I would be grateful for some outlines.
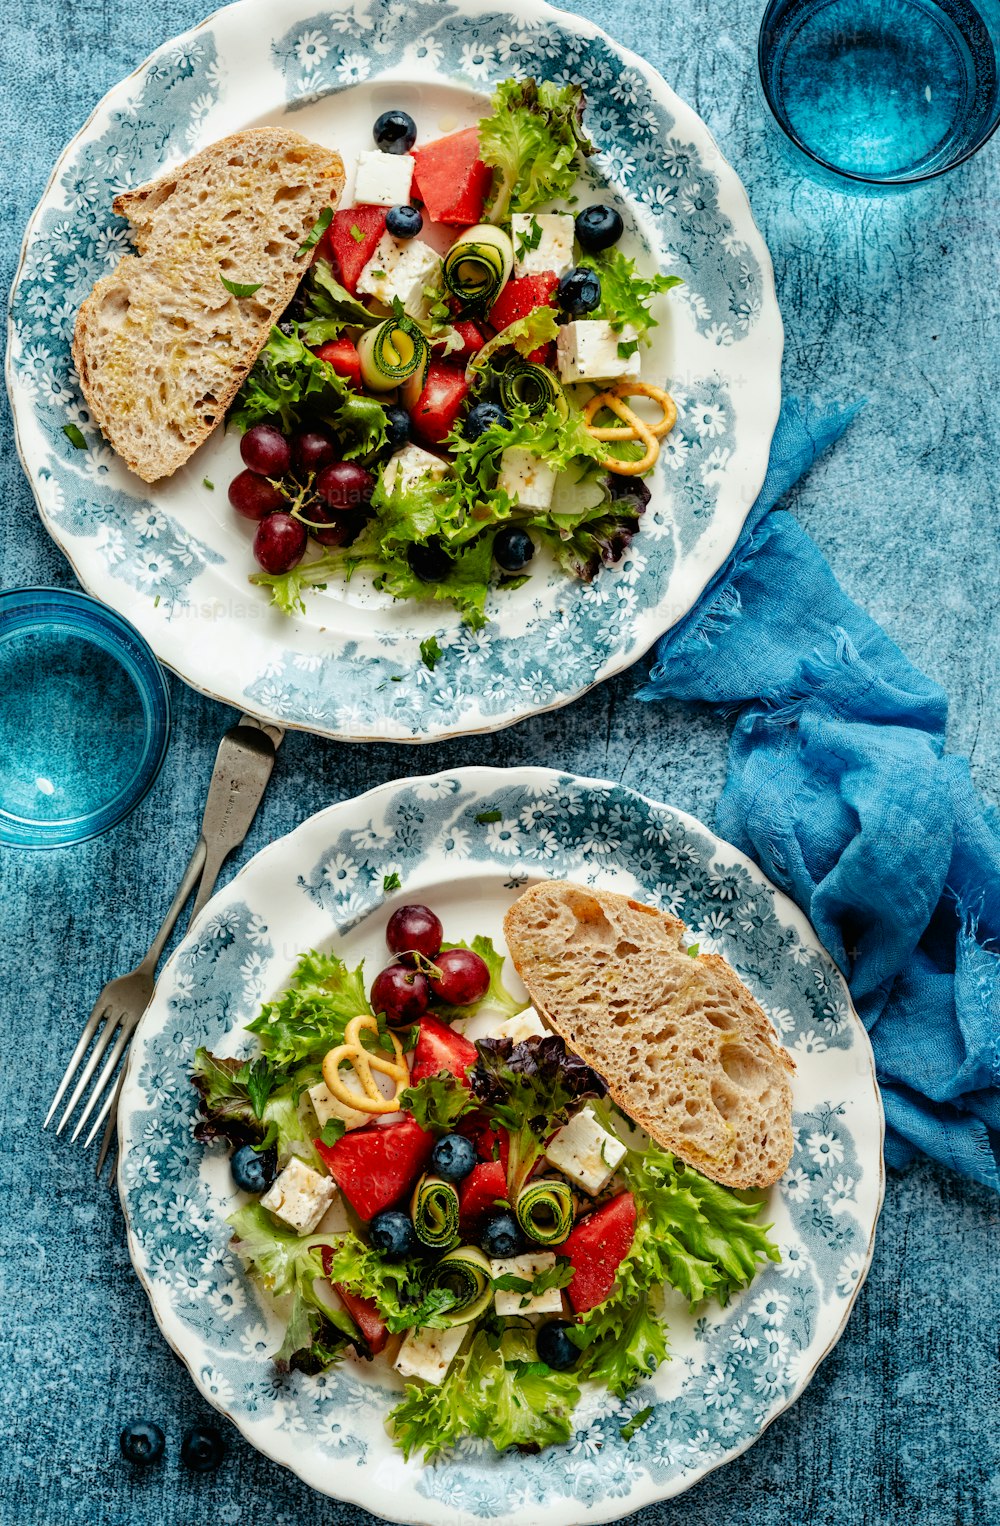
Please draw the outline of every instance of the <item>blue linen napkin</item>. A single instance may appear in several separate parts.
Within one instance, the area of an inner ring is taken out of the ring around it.
[[[994,941],[1000,937],[1000,812],[984,804],[972,784],[966,759],[944,753],[947,701],[942,691],[914,667],[875,622],[843,593],[821,553],[790,514],[774,506],[827,446],[841,436],[860,406],[823,412],[786,400],[774,436],[766,480],[734,552],[687,619],[663,637],[641,699],[671,697],[707,703],[735,714],[727,782],[716,813],[719,833],[750,855],[800,906],[847,977],[858,1012],[871,1036],[887,1120],[886,1161],[900,1167],[922,1153],[1000,1191],[1000,962]]]

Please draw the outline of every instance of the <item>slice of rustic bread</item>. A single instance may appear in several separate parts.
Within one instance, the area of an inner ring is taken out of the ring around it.
[[[726,961],[716,955],[689,955],[684,923],[622,895],[559,882],[546,882],[527,889],[507,912],[504,928],[512,960],[538,1012],[605,1079],[615,1102],[659,1143],[717,1182],[738,1188],[769,1186],[784,1173],[792,1153],[790,1057],[777,1041],[766,1015]]]
[[[219,423],[303,275],[309,255],[298,258],[298,250],[324,208],[337,205],[345,180],[340,156],[282,127],[252,128],[217,142],[147,187],[118,196],[113,208],[132,222],[138,255],[125,255],[113,272],[99,280],[77,314],[72,354],[95,422],[128,466],[148,483],[168,475],[183,464]],[[235,297],[222,285],[222,277],[235,283],[260,286],[250,297]]]

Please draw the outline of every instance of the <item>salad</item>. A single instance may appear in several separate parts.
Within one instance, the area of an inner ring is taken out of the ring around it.
[[[192,1079],[199,1093],[198,1139],[229,1141],[233,1182],[246,1195],[229,1218],[235,1251],[284,1322],[284,1336],[273,1355],[279,1369],[315,1374],[346,1358],[392,1364],[405,1386],[387,1421],[401,1451],[431,1459],[468,1436],[532,1450],[567,1440],[585,1381],[623,1397],[669,1357],[663,1292],[675,1288],[693,1309],[711,1298],[723,1304],[779,1253],[757,1221],[761,1201],[715,1184],[654,1143],[608,1102],[602,1079],[504,985],[502,959],[487,936],[457,944],[444,942],[442,923],[427,906],[404,906],[392,913],[385,936],[394,959],[367,988],[362,964],[351,971],[335,954],[306,953],[289,987],[248,1025],[261,1051],[252,1059],[221,1058],[199,1048]]]
[[[580,87],[526,79],[498,84],[490,113],[475,127],[423,144],[406,112],[387,111],[374,123],[374,149],[358,156],[354,206],[324,212],[300,252],[312,261],[291,304],[246,378],[228,417],[241,431],[242,470],[228,487],[233,509],[257,525],[252,549],[260,568],[253,578],[287,614],[304,608],[306,591],[362,567],[393,598],[447,600],[473,628],[484,623],[488,590],[521,585],[538,546],[545,545],[567,573],[587,581],[624,555],[650,496],[644,482],[677,415],[669,393],[640,375],[641,356],[656,323],[651,302],[680,278],[643,272],[617,247],[624,230],[621,214],[609,204],[580,205],[573,191],[580,163],[593,151],[582,125],[584,100]]]

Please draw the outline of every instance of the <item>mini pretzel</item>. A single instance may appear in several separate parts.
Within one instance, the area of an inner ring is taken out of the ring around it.
[[[408,1082],[409,1074],[400,1043],[395,1034],[389,1033],[394,1052],[394,1060],[383,1059],[365,1049],[359,1036],[363,1028],[378,1034],[378,1023],[373,1015],[361,1014],[350,1020],[345,1029],[345,1042],[326,1053],[322,1065],[323,1079],[328,1089],[340,1102],[357,1111],[378,1114],[400,1110],[398,1096],[400,1085]],[[349,1061],[365,1095],[349,1089],[340,1078],[340,1067],[345,1061]],[[372,1075],[373,1071],[389,1076],[396,1084],[396,1094],[390,1099],[382,1093]]]
[[[584,425],[593,438],[603,441],[641,441],[645,446],[644,456],[635,461],[623,461],[610,455],[599,458],[599,465],[620,475],[643,475],[655,462],[659,453],[659,440],[673,428],[677,415],[676,406],[667,392],[648,383],[630,380],[616,383],[614,387],[596,395],[588,401],[583,411]],[[654,424],[647,424],[624,402],[624,398],[634,395],[649,397],[661,405],[662,417]],[[613,412],[626,427],[596,427],[592,421],[603,407]]]

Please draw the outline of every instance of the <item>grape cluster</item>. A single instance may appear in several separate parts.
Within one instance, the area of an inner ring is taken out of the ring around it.
[[[239,445],[245,468],[231,481],[228,492],[230,504],[242,516],[258,524],[253,544],[254,557],[265,572],[277,575],[290,571],[303,558],[310,538],[326,548],[350,545],[368,519],[376,479],[356,463],[339,460],[336,441],[321,427],[298,431],[289,438],[272,424],[260,423],[247,430]]]

